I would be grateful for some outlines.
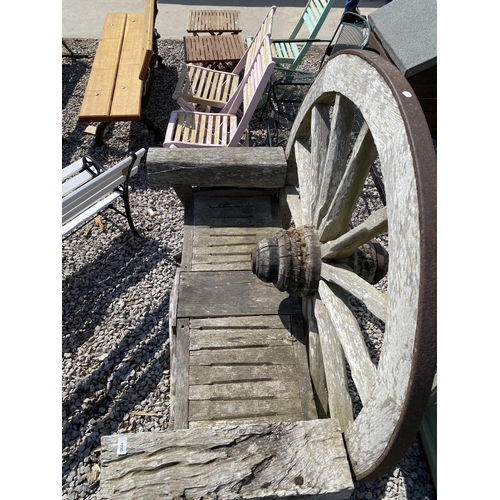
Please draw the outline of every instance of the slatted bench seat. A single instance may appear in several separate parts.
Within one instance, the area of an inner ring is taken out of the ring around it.
[[[276,193],[285,180],[286,164],[282,148],[221,148],[217,150],[191,149],[188,161],[184,150],[149,148],[147,169],[150,185],[171,185],[182,198],[185,209],[184,239],[181,265],[177,271],[170,301],[171,379],[171,412],[168,433],[121,434],[102,438],[101,473],[102,499],[146,498],[150,500],[188,497],[199,500],[212,497],[215,492],[220,499],[238,499],[305,497],[348,499],[352,492],[353,483],[338,421],[318,419],[309,372],[299,298],[282,294],[272,285],[258,280],[251,270],[251,250],[260,239],[271,235],[282,226]]]
[[[104,169],[96,160],[89,156],[85,156],[68,166],[62,170],[62,237],[66,236],[83,225],[103,210],[111,206],[118,197],[122,197],[124,201],[126,216],[132,231],[136,236],[140,236],[132,221],[128,198],[129,188],[129,178],[137,173],[139,164],[146,150],[142,149],[108,169]]]
[[[84,95],[79,115],[80,122],[98,122],[97,127],[88,127],[86,130],[96,134],[95,146],[102,146],[104,132],[109,123],[124,121],[138,121],[144,124],[155,133],[155,140],[160,141],[163,133],[151,120],[146,117],[143,110],[147,105],[154,79],[154,70],[156,61],[162,67],[162,61],[157,49],[157,36],[154,26],[157,11],[156,0],[145,0],[144,12],[136,13],[107,13],[100,40]]]

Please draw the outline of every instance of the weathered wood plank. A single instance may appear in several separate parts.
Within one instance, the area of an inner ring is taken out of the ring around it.
[[[303,322],[301,316],[297,315],[292,317],[292,333],[295,338],[293,345],[293,349],[295,360],[300,392],[300,399],[302,407],[304,420],[309,420],[318,418],[318,416],[314,400],[308,362],[306,346],[305,347],[304,328]]]
[[[189,385],[204,384],[214,384],[226,382],[238,382],[251,381],[255,382],[264,381],[270,381],[289,380],[297,376],[295,366],[291,365],[276,365],[249,365],[209,366],[191,366],[189,372]]]
[[[191,329],[201,329],[206,330],[224,328],[234,328],[249,329],[257,328],[261,329],[268,328],[287,328],[290,332],[291,323],[290,316],[286,315],[279,315],[241,317],[239,316],[233,317],[199,318],[191,319]]]
[[[183,239],[182,254],[181,269],[186,271],[191,270],[191,267],[193,251],[194,225],[193,226],[194,210],[194,199],[190,197],[184,200],[184,212]]]
[[[332,241],[325,243],[321,246],[321,255],[322,259],[344,258],[350,255],[360,246],[369,241],[376,236],[386,232],[388,228],[387,219],[387,208],[383,207],[368,217],[365,221],[336,239]]]
[[[194,429],[162,433],[121,434],[102,437],[101,474],[101,488],[103,500],[122,499],[170,500],[188,497],[194,500],[211,498],[216,491],[218,500],[269,498],[283,498],[304,496],[310,499],[340,500],[349,498],[354,488],[338,422],[333,419],[235,426],[230,427]],[[119,438],[127,440],[127,455],[116,455]]]
[[[261,281],[249,271],[228,271],[223,273],[199,271],[201,272],[182,272],[180,278],[178,317],[188,317],[192,318],[226,316],[241,316],[269,314],[299,314],[298,297],[288,295],[279,291],[271,284],[266,284]]]
[[[360,300],[366,305],[367,309],[380,319],[385,322],[387,318],[387,295],[379,291],[372,285],[357,275],[345,265],[330,265],[322,262],[321,269],[321,276],[328,281],[339,286]]]
[[[312,213],[313,187],[309,181],[308,177],[310,173],[311,165],[311,154],[309,141],[307,140],[298,139],[295,143],[295,147],[294,152],[297,159],[297,169],[299,181],[299,186],[302,224],[307,225],[312,224]]]
[[[339,94],[335,100],[331,125],[329,140],[327,151],[322,155],[325,159],[321,181],[315,187],[316,191],[313,194],[313,198],[317,200],[317,207],[312,219],[316,228],[320,222],[324,218],[328,207],[333,196],[336,193],[346,166],[346,162],[349,150],[350,130],[351,132],[354,116],[354,106],[352,102]]]
[[[224,383],[209,385],[191,385],[189,388],[189,400],[205,400],[212,401],[216,400],[225,401],[238,401],[268,399],[298,399],[299,393],[299,388],[297,380],[278,380],[276,381],[242,382]]]
[[[314,315],[312,299],[308,297],[302,299],[302,308],[304,319],[307,325],[306,332],[306,341],[309,363],[309,368],[310,374],[316,406],[319,418],[325,418],[328,413],[328,394],[325,371],[322,352],[317,323]]]
[[[148,150],[147,164],[148,180],[151,185],[162,185],[185,184],[200,186],[218,186],[278,188],[284,185],[287,165],[282,148],[258,147],[260,148],[218,148],[214,150],[207,148],[190,148],[187,155],[185,150],[172,148],[152,148]]]
[[[174,425],[174,429],[184,429],[188,427],[188,413],[189,407],[188,392],[189,370],[189,324],[187,320],[182,319],[178,321],[178,326],[175,341],[174,361],[172,369],[171,390],[170,396],[171,402],[171,412]]]
[[[363,403],[368,401],[376,375],[376,370],[375,366],[371,360],[368,349],[364,341],[362,333],[356,319],[344,301],[335,295],[326,283],[320,280],[318,292],[327,311],[331,322],[339,339],[350,367],[353,380]]]
[[[299,192],[294,184],[291,186],[286,186],[280,190],[279,199],[282,216],[282,224],[283,228],[288,229],[293,221],[296,227],[303,225],[302,220],[302,212]]]
[[[313,306],[316,318],[321,350],[323,355],[325,378],[328,390],[328,405],[331,415],[339,420],[340,427],[343,432],[349,427],[353,420],[352,406],[348,386],[347,374],[344,353],[335,328],[330,319],[327,310],[318,295],[313,299]]]
[[[274,226],[274,221],[273,213],[271,210],[271,201],[269,196],[227,197],[229,196],[214,197],[195,196],[194,226],[223,227],[228,228],[232,227],[245,228]]]
[[[251,423],[252,417],[273,416],[278,420],[286,421],[303,420],[302,416],[303,414],[301,404],[299,398],[295,397],[290,399],[257,399],[218,401],[190,401],[190,421],[207,421],[207,425],[218,426],[218,422],[222,420],[235,419],[245,420],[240,423]]]
[[[209,365],[232,364],[236,363],[241,364],[295,364],[295,359],[292,345],[275,347],[276,346],[263,347],[241,348],[234,348],[210,350],[194,351],[190,351],[190,365]]]
[[[247,246],[252,245],[264,238],[274,234],[279,226],[273,224],[272,226],[256,227],[203,227],[198,226],[194,236],[193,245],[197,247],[205,247],[207,248],[214,247]]]
[[[311,114],[311,135],[314,139],[311,144],[311,166],[309,182],[313,186],[319,188],[322,182],[323,172],[328,168],[332,167],[325,163],[327,158],[328,151],[326,147],[330,133],[330,121],[329,116],[330,108],[329,104],[319,103],[313,107]],[[319,212],[318,201],[321,207],[322,201],[319,196],[320,192],[316,192],[311,201],[311,210],[315,227],[318,227],[318,216],[317,212]]]
[[[177,354],[177,306],[179,282],[179,276],[180,270],[177,268],[169,304],[169,326],[170,348],[170,384],[171,390],[170,394],[172,403],[171,408],[171,417],[168,425],[170,430],[174,428],[174,415],[175,397],[177,390],[177,361],[178,363]]]
[[[377,150],[369,128],[365,121],[358,136],[350,159],[344,171],[340,171],[341,176],[336,187],[336,191],[328,191],[325,195],[323,208],[319,215],[319,231],[320,241],[324,242],[337,238],[347,230],[351,217],[371,166],[377,157]]]
[[[231,348],[234,347],[257,347],[287,345],[291,345],[293,337],[285,329],[272,329],[258,330],[260,329],[251,330],[247,329],[243,330],[239,329],[211,330],[196,331],[192,329],[190,337],[190,350],[210,349],[225,347]]]

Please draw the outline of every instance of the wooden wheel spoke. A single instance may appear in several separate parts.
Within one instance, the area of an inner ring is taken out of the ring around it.
[[[371,167],[377,156],[377,150],[371,133],[365,121],[355,143],[351,157],[340,182],[340,184],[334,195],[332,195],[331,201],[324,213],[320,214],[322,218],[319,227],[319,231],[320,241],[324,242],[338,237],[345,232],[348,226],[350,219]]]
[[[319,334],[320,344],[324,362],[324,369],[325,379],[328,391],[328,398],[330,414],[339,420],[341,431],[344,432],[351,424],[353,420],[353,415],[351,401],[349,393],[346,367],[344,353],[335,328],[330,319],[327,309],[317,293],[313,303],[314,312],[317,322],[317,330]]]
[[[308,176],[310,175],[311,157],[311,153],[308,139],[298,139],[295,143],[295,154],[296,158],[299,183],[300,197],[302,208],[302,224],[312,224],[312,215],[311,204],[313,196],[312,186],[308,181]]]
[[[321,248],[321,259],[339,259],[348,257],[356,248],[369,241],[376,236],[387,231],[388,227],[387,218],[387,209],[384,207],[374,213],[362,223],[333,241],[328,242],[323,244]]]
[[[313,186],[320,186],[326,164],[327,149],[329,140],[330,130],[330,118],[329,120],[330,105],[322,103],[318,103],[312,108],[311,119],[311,138],[315,138],[311,142],[311,167],[309,183]],[[312,200],[311,213],[315,216],[319,193],[315,192]]]
[[[325,215],[333,197],[339,186],[346,167],[347,158],[349,153],[350,139],[354,119],[355,105],[348,99],[340,94],[336,97],[332,115],[330,132],[326,152],[322,152],[321,157],[324,157],[323,172],[319,183],[315,185],[318,187],[317,198],[317,202],[313,222],[316,227]],[[316,136],[311,135],[313,142],[319,142],[318,147],[324,147]]]
[[[387,296],[378,290],[373,286],[357,275],[345,265],[331,265],[322,263],[321,270],[321,277],[330,282],[339,286],[363,302],[371,313],[380,319],[385,322],[387,318]]]
[[[324,364],[324,360],[319,333],[318,323],[315,317],[313,297],[308,297],[303,299],[302,304],[302,312],[307,326],[308,338],[307,347],[308,345],[308,359],[311,379],[314,389],[316,404],[319,418],[326,418],[328,414],[328,392]]]
[[[339,339],[351,370],[351,374],[362,402],[368,401],[376,375],[376,370],[375,366],[371,360],[369,352],[364,340],[359,324],[347,305],[338,295],[342,296],[342,291],[339,291],[337,296],[324,281],[320,281],[318,291],[325,307],[332,325]]]

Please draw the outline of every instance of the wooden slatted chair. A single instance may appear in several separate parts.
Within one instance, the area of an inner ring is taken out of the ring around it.
[[[240,75],[243,70],[246,75],[255,62],[264,38],[271,36],[273,18],[277,7],[273,6],[269,11],[245,53],[232,72],[224,72],[193,64],[184,64],[173,95],[181,108],[187,110],[210,111],[210,107],[223,108],[236,92],[241,79]]]
[[[190,110],[179,110],[172,112],[167,129],[163,147],[231,147],[239,145],[251,118],[264,92],[276,64],[272,61],[270,36],[265,36],[260,46],[252,65],[244,76],[236,91],[222,110],[218,113],[199,112]],[[243,111],[240,116],[239,109],[243,103]]]
[[[333,5],[336,0],[309,0],[306,5],[303,12],[288,39],[277,39],[273,40],[272,49],[273,59],[278,67],[287,67],[290,69],[296,69],[318,35],[321,28]],[[306,38],[298,38],[304,30],[308,32]],[[251,39],[247,39],[248,44]]]

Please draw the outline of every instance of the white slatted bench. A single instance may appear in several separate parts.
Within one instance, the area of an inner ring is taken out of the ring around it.
[[[144,148],[135,153],[131,153],[127,158],[110,168],[105,169],[91,157],[87,155],[66,167],[62,171],[62,233],[63,237],[82,226],[94,216],[112,205],[118,197],[123,197],[125,208],[125,214],[134,235],[141,236],[132,221],[128,198],[129,186],[129,178],[137,173],[139,164],[145,152]]]

